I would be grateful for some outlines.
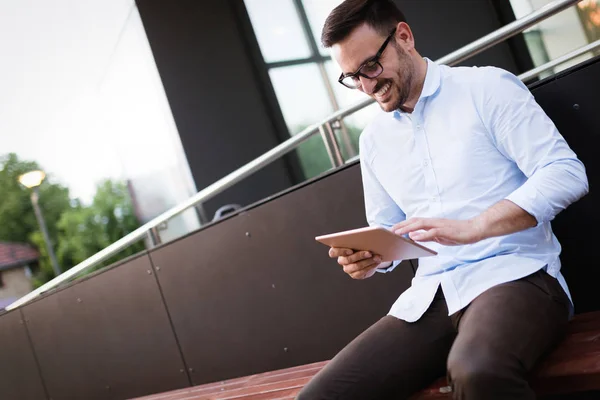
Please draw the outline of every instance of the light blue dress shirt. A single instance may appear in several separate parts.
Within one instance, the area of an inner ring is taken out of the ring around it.
[[[445,246],[432,242],[423,243],[438,252],[438,256],[422,258],[411,286],[394,303],[389,314],[409,322],[417,321],[429,307],[440,284],[445,296],[450,315],[462,309],[484,291],[496,285],[522,278],[543,268],[558,280],[569,297],[570,293],[560,270],[560,244],[552,231],[550,222],[556,214],[588,192],[588,184],[584,166],[521,81],[509,72],[493,67],[441,67],[427,59],[428,67],[423,89],[413,112],[381,113],[363,132],[360,139],[360,156],[368,224],[388,227],[411,217],[445,218],[463,220],[473,218],[503,199],[511,200],[538,220],[538,226],[513,234],[487,239],[471,245]],[[400,262],[395,262],[386,272],[392,270]]]

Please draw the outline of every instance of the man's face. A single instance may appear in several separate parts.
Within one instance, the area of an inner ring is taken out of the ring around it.
[[[405,42],[398,43],[396,39],[398,31],[388,44],[378,61],[383,66],[383,73],[372,79],[359,76],[358,89],[375,99],[384,111],[390,112],[399,108],[408,100],[414,84],[415,67],[412,58],[404,48]],[[367,25],[363,24],[358,27],[344,40],[332,46],[332,53],[343,73],[354,73],[366,61],[376,55],[386,38]]]

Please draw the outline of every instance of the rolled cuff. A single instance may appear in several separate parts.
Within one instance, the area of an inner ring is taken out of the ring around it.
[[[378,268],[376,271],[376,272],[383,273],[391,272],[393,270],[401,263],[401,260],[396,260],[392,262],[391,266],[384,268]]]
[[[514,191],[508,196],[505,199],[512,202],[527,212],[535,218],[537,222],[537,225],[550,221],[554,218],[555,213],[547,199],[534,187],[531,187],[526,183]]]

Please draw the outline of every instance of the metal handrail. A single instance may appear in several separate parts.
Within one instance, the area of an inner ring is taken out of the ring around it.
[[[480,53],[493,46],[515,35],[545,19],[562,11],[572,6],[582,0],[569,0],[565,1],[555,1],[546,5],[535,11],[475,41],[462,48],[447,55],[436,61],[441,64],[453,65],[462,62],[468,58]]]
[[[529,71],[518,76],[523,82],[534,77],[538,76],[542,73],[552,69],[557,66],[565,62],[569,61],[582,55],[600,48],[600,39],[599,39],[587,45],[581,47],[557,58]]]
[[[72,268],[12,303],[6,309],[11,310],[28,302],[43,293],[56,287],[79,273],[95,266],[114,255],[123,249],[143,239],[154,228],[186,210],[210,199],[274,161],[293,150],[322,130],[320,127],[342,119],[374,103],[374,99],[368,99],[347,108],[337,111],[317,124],[311,125],[282,143],[200,191],[190,198],[153,219]],[[436,61],[439,64],[454,65],[463,61],[519,33],[533,25],[577,3],[582,0],[557,0],[459,49]],[[327,149],[336,152],[340,149]]]

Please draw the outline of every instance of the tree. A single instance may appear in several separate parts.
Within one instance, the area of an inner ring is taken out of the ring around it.
[[[133,205],[125,183],[106,180],[99,184],[91,206],[85,207],[76,201],[73,207],[65,212],[58,223],[59,235],[59,245],[57,251],[57,257],[62,265],[67,265],[71,267],[83,261],[126,235],[140,226],[134,213]],[[107,265],[134,254],[144,249],[143,241],[123,249],[118,255],[112,257],[102,264]]]
[[[85,206],[78,200],[70,200],[68,188],[52,182],[52,177],[48,176],[39,188],[40,195],[39,200],[48,229],[50,238],[53,243],[61,270],[65,271],[78,264],[137,228],[139,224],[135,216],[131,199],[125,183],[107,180],[98,185],[96,193],[91,206]],[[54,277],[44,240],[35,217],[30,199],[30,191],[18,183],[18,177],[22,174],[41,167],[35,162],[19,160],[16,154],[11,153],[0,158],[0,241],[29,243],[35,246],[40,253],[39,270],[34,281],[34,286],[39,286]],[[134,254],[144,249],[144,243],[138,242],[105,261],[104,266]]]
[[[312,178],[332,168],[331,162],[329,159],[325,145],[321,136],[317,134],[306,141],[297,148],[297,153],[306,179]],[[351,144],[355,150],[358,150],[358,140],[361,130],[351,125],[346,124],[349,135]],[[300,125],[292,129],[292,132],[300,132],[308,126]],[[343,157],[348,158],[348,154],[346,154],[344,146],[340,146]],[[338,135],[338,143],[340,143],[340,139]]]
[[[41,168],[36,162],[19,160],[16,154],[10,153],[0,158],[0,241],[27,243],[36,245],[40,251],[40,267],[47,265],[52,272],[52,270],[45,246],[33,209],[30,199],[30,190],[22,186],[17,180],[21,174]],[[48,229],[52,243],[57,244],[57,223],[64,211],[70,208],[70,202],[68,189],[58,184],[52,182],[52,178],[50,175],[39,187],[40,196],[39,201]]]

